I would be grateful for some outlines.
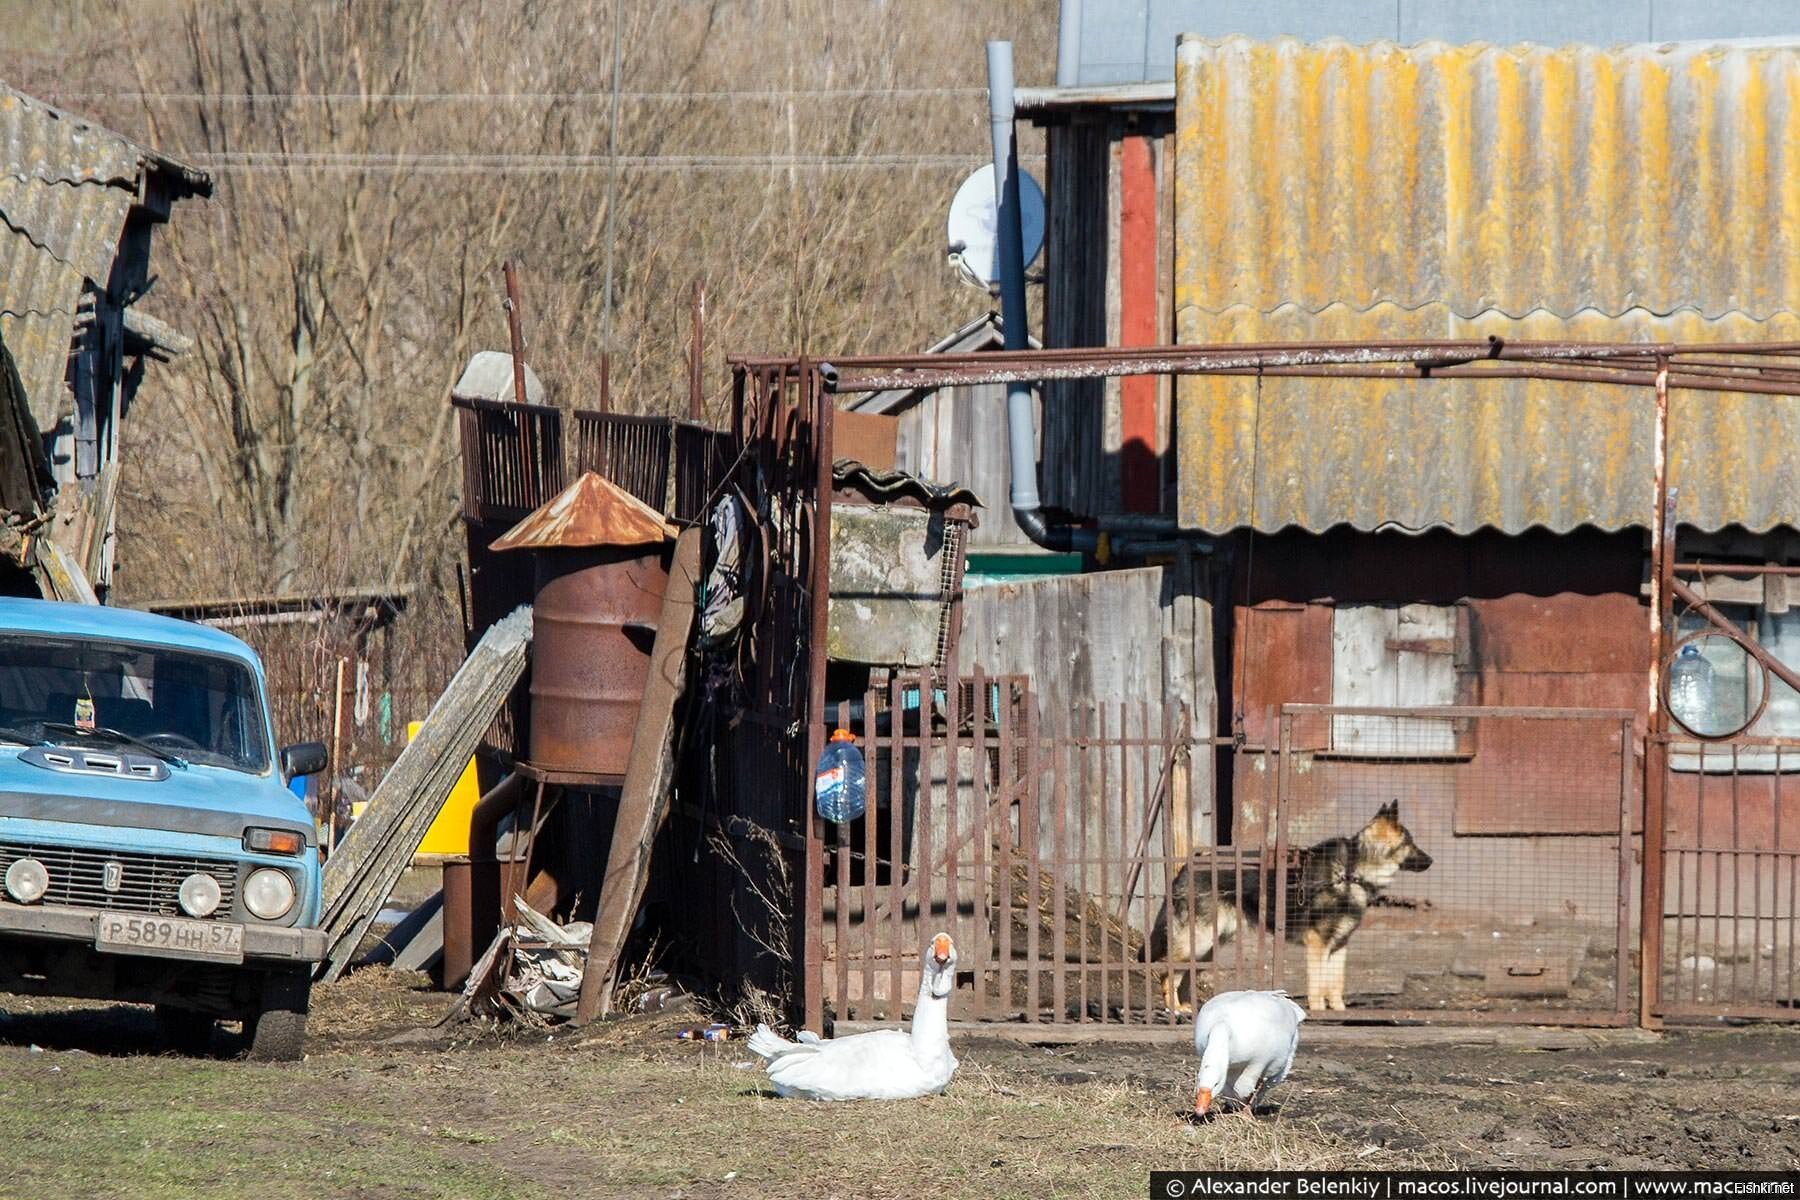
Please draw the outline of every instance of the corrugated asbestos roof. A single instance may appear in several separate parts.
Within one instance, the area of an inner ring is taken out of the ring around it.
[[[129,208],[137,197],[142,175],[152,171],[167,177],[172,198],[211,192],[209,177],[92,123],[0,84],[0,332],[14,355],[35,419],[47,430],[67,406],[64,373],[84,281],[105,285]]]
[[[982,508],[982,502],[972,490],[959,483],[939,484],[899,470],[880,472],[852,459],[837,459],[833,465],[833,482],[837,488],[855,490],[875,503],[907,498],[913,499],[929,509],[940,510],[960,503]]]
[[[1420,336],[1714,341],[1800,339],[1800,49],[1791,46],[1564,48],[1185,40],[1177,50],[1176,295],[1178,337],[1184,342]],[[1266,380],[1208,378],[1182,379],[1178,411],[1183,524],[1204,529],[1354,526],[1457,529],[1642,525],[1651,512],[1649,391],[1532,381],[1474,384]],[[1677,393],[1672,408],[1670,469],[1682,521],[1703,527],[1800,525],[1800,476],[1785,450],[1800,443],[1800,401]]]

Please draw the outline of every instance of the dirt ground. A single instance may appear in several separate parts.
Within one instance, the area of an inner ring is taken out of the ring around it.
[[[961,1069],[948,1095],[904,1105],[817,1105],[775,1099],[739,1042],[706,1045],[675,1036],[698,1016],[686,1010],[626,1018],[577,1032],[433,1026],[448,1002],[415,976],[370,969],[318,991],[307,1059],[300,1064],[262,1065],[237,1060],[241,1038],[222,1028],[205,1060],[156,1053],[148,1010],[0,998],[0,1196],[178,1197],[239,1190],[262,1197],[685,1196],[1142,1195],[1150,1168],[1562,1166],[1800,1168],[1800,1029],[1749,1027],[1639,1039],[1565,1034],[1557,1050],[1474,1044],[1387,1044],[1407,1033],[1321,1031],[1308,1043],[1269,1115],[1194,1123],[1182,1116],[1197,1064],[1190,1044],[1041,1044],[958,1034]]]

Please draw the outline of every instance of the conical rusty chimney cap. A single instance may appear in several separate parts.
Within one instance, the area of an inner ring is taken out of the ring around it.
[[[657,544],[675,536],[676,530],[655,510],[611,482],[590,471],[584,474],[490,545],[492,550],[615,547]]]

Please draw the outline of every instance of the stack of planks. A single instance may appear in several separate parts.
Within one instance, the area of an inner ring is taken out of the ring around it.
[[[335,980],[346,970],[380,907],[409,864],[482,735],[525,669],[531,636],[531,609],[523,606],[488,629],[439,698],[418,733],[379,783],[364,813],[332,854],[324,869],[322,926],[327,932],[327,955],[317,974],[321,981]]]

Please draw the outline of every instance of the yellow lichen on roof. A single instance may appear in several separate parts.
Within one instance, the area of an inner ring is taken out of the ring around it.
[[[1183,40],[1176,57],[1175,300],[1179,341],[1487,336],[1635,341],[1778,340],[1800,334],[1800,49],[1780,46],[1565,48]],[[1186,377],[1177,385],[1182,523],[1204,529],[1354,526],[1553,528],[1642,525],[1650,513],[1649,391],[1554,382],[1431,383],[1265,380],[1223,378]],[[1772,448],[1800,440],[1800,401],[1678,394],[1671,426],[1671,479],[1680,490],[1680,520],[1703,526],[1800,524],[1800,478]]]

